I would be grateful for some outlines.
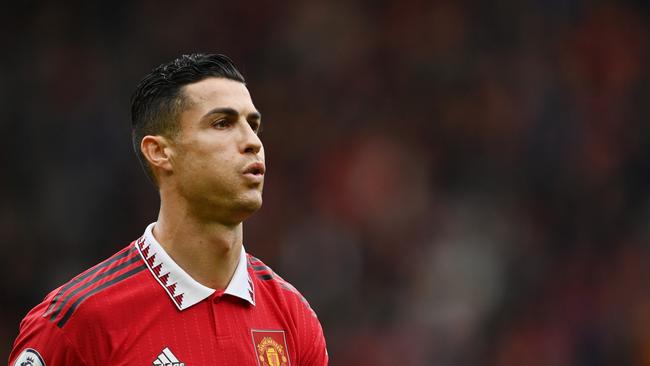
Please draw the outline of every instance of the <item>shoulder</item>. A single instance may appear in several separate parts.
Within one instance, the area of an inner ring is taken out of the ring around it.
[[[52,323],[59,328],[65,327],[71,319],[93,299],[107,294],[112,287],[127,285],[132,277],[146,268],[135,245],[132,243],[110,257],[76,276],[58,288],[51,292],[39,308],[41,314],[35,314]]]
[[[23,319],[10,358],[18,364],[28,359],[37,360],[42,357],[41,363],[77,365],[86,363],[81,356],[80,349],[84,349],[83,339],[89,336],[87,324],[74,324],[79,316],[78,314],[93,297],[99,296],[112,287],[118,285],[142,270],[143,262],[140,258],[137,250],[132,243],[109,258],[81,273],[48,294],[43,301],[32,309]],[[98,319],[92,316],[86,318],[90,323]]]
[[[86,363],[81,356],[77,347],[62,330],[42,317],[43,309],[47,304],[43,302],[33,309],[22,321],[20,327],[20,331],[14,343],[13,348],[9,356],[10,365],[26,365],[43,366],[47,364],[85,365]]]
[[[316,318],[316,314],[304,296],[291,284],[280,276],[268,266],[259,259],[247,253],[248,266],[251,276],[254,280],[255,284],[270,292],[271,295],[276,297],[280,300],[286,301],[290,304],[295,305],[297,311],[305,312]]]

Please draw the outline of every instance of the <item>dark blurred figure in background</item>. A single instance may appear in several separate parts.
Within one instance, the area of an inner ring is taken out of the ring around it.
[[[324,326],[332,365],[650,365],[650,292],[645,288],[650,272],[650,142],[649,5],[641,1],[412,1],[399,2],[341,1],[261,1],[255,5],[198,1],[182,5],[152,1],[61,4],[26,2],[0,14],[4,49],[12,51],[1,60],[0,89],[2,118],[0,224],[3,298],[0,331],[7,354],[21,315],[41,300],[38,296],[80,270],[115,251],[125,237],[136,237],[157,208],[155,195],[142,178],[136,162],[128,152],[128,116],[124,113],[131,87],[149,66],[186,50],[219,49],[233,56],[250,80],[257,105],[274,125],[263,136],[269,156],[264,208],[247,225],[247,247],[306,293]]]

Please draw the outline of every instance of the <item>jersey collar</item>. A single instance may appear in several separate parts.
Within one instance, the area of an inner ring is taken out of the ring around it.
[[[186,272],[165,252],[163,248],[153,235],[152,230],[155,225],[155,221],[147,227],[143,236],[136,241],[136,247],[151,273],[157,281],[165,290],[179,310],[184,310],[211,296],[216,290],[205,286],[196,281]],[[231,280],[223,293],[241,298],[255,306],[253,285],[247,270],[247,258],[245,250],[242,246],[239,262]]]

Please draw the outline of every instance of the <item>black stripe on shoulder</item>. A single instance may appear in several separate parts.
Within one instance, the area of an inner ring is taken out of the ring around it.
[[[110,265],[119,260],[127,257],[137,251],[134,245],[130,245],[127,250],[124,250],[103,261],[86,271],[75,277],[63,286],[56,295],[43,315],[44,317],[51,312],[59,301],[69,289]]]
[[[259,279],[267,281],[273,279],[274,277],[273,275],[269,274],[257,274],[257,276]]]
[[[129,271],[122,274],[116,277],[111,280],[104,283],[81,296],[72,304],[65,314],[59,321],[56,325],[61,329],[67,322],[81,303],[83,303],[86,299],[99,292],[124,280],[146,269],[147,267],[143,262],[143,264],[134,268]]]
[[[78,294],[85,290],[89,287],[95,284],[99,281],[141,260],[137,254],[127,261],[115,266],[110,267],[103,271],[95,277],[88,281],[83,284],[72,291],[68,292],[63,300],[56,309],[52,313],[49,320],[52,321],[55,319],[70,300],[72,298]]]
[[[268,271],[271,269],[268,266],[264,265],[253,265],[252,267],[254,271]]]
[[[308,309],[312,316],[317,317],[315,313],[303,295],[292,285],[276,273],[269,267],[265,265],[262,261],[250,255],[249,266],[253,269],[255,273],[257,278],[264,281],[268,281],[273,280],[278,284],[280,288],[284,290],[294,294],[306,307]]]
[[[248,253],[249,258],[248,259],[249,265],[253,266],[258,265],[258,264],[263,265],[263,262],[257,258],[249,254]]]

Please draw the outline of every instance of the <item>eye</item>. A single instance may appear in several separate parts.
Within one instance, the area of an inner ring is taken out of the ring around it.
[[[231,124],[230,120],[229,120],[226,118],[220,118],[222,119],[218,119],[213,122],[212,121],[212,126],[218,129],[224,129],[230,126]]]
[[[254,121],[249,121],[249,124],[254,132],[257,134],[261,133],[261,122],[258,120],[252,120]]]

